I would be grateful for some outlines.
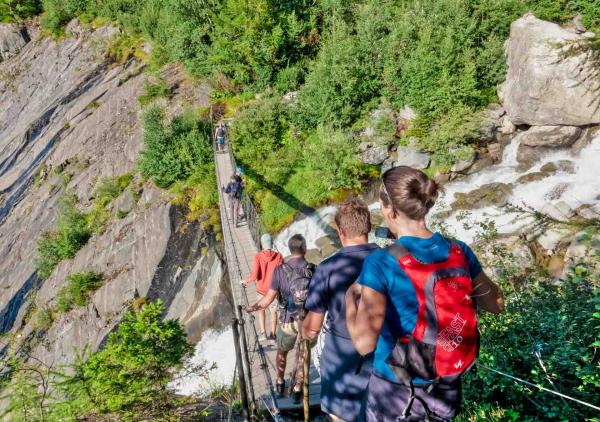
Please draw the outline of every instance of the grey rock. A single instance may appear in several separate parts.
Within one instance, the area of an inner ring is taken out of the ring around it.
[[[476,155],[475,151],[472,151],[472,153],[468,158],[460,160],[454,164],[451,168],[452,173],[453,172],[463,172],[463,171],[468,169],[469,168],[473,165],[475,161]]]
[[[371,142],[361,142],[358,147],[358,150],[361,154],[374,146],[375,146],[375,143]]]
[[[394,158],[388,158],[382,163],[381,167],[381,171],[382,175],[384,173],[395,166],[395,162]]]
[[[509,235],[488,240],[477,242],[471,245],[477,252],[487,274],[496,279],[501,276],[498,270],[498,253],[501,251],[502,256],[510,255],[510,259],[511,267],[514,271],[510,275],[514,277],[521,277],[525,276],[531,272],[535,266],[535,258],[527,242],[516,235]]]
[[[0,23],[0,61],[7,60],[17,55],[28,42],[29,40],[26,29],[20,25],[16,24],[4,24]]]
[[[580,153],[583,149],[589,145],[600,133],[600,126],[593,126],[585,128],[582,134],[579,138],[571,147],[571,151],[576,154]]]
[[[499,95],[510,119],[515,125],[560,125],[581,126],[600,123],[600,110],[596,93],[600,80],[589,76],[595,71],[587,60],[585,51],[577,52],[573,49],[569,50],[570,46],[583,46],[587,41],[586,37],[562,28],[556,24],[540,20],[530,13],[511,23],[510,37],[505,45],[508,68],[506,80],[499,90]]]
[[[556,162],[550,162],[543,165],[539,170],[543,172],[550,173],[563,172],[571,174],[575,172],[575,162],[568,160],[560,160]]]
[[[545,199],[551,201],[555,201],[561,198],[564,193],[569,187],[569,183],[558,183],[545,195]],[[572,209],[568,208],[568,212],[564,205],[567,205],[564,203],[557,208],[559,212],[564,213],[565,212],[571,216],[575,214]],[[557,204],[554,204],[554,208],[555,207],[561,203]]]
[[[552,203],[548,203],[539,211],[543,214],[549,217],[558,221],[563,221],[565,222],[575,215],[575,211],[571,208],[565,202],[561,201],[554,204]]]
[[[500,126],[499,126],[498,130],[501,134],[506,135],[510,135],[515,133],[517,129],[514,123],[511,121],[509,117],[505,115],[501,120]]]
[[[412,167],[418,169],[424,169],[428,167],[430,163],[430,156],[425,152],[419,150],[411,146],[407,146],[403,147],[398,147],[396,152],[397,156],[396,161],[395,159],[394,167],[399,166],[407,166]]]
[[[569,147],[578,139],[582,131],[579,127],[567,126],[535,126],[531,128],[521,136],[521,144],[524,145],[534,147],[540,146],[549,147]]]
[[[382,164],[388,157],[389,155],[387,146],[383,145],[372,145],[362,152],[361,152],[359,157],[362,162],[367,164],[378,165]]]
[[[581,206],[576,210],[576,214],[581,217],[588,220],[596,219],[600,219],[600,204],[591,205],[587,204]]]
[[[482,186],[467,193],[454,193],[455,201],[450,205],[453,210],[460,210],[480,208],[492,205],[501,206],[507,204],[509,196],[512,192],[512,189],[510,185],[502,183],[491,183]]]
[[[469,175],[476,173],[494,164],[494,160],[489,154],[485,154],[477,158],[477,160],[464,172]]]

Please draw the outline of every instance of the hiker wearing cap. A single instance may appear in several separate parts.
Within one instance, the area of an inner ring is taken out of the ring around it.
[[[238,227],[239,214],[240,210],[241,200],[243,193],[244,185],[243,187],[243,182],[240,176],[235,174],[231,176],[230,181],[225,189],[225,193],[228,194],[229,199],[229,203],[230,217],[233,224]]]
[[[288,245],[291,255],[284,263],[275,269],[269,291],[262,299],[255,304],[246,308],[246,312],[254,312],[260,309],[265,309],[277,298],[280,304],[279,315],[279,324],[276,335],[277,349],[276,363],[277,369],[276,390],[279,396],[283,396],[285,389],[285,383],[284,379],[288,353],[296,347],[300,339],[299,330],[305,315],[304,307],[310,282],[314,271],[314,266],[305,260],[306,248],[306,240],[302,235],[296,234],[289,238]],[[292,396],[295,403],[299,403],[302,394],[303,372],[303,354],[299,353],[295,365],[294,377],[291,381]]]
[[[346,297],[346,316],[349,333],[358,352],[364,356],[375,351],[372,375],[369,382],[366,409],[366,421],[373,422],[420,421],[424,420],[449,421],[459,412],[461,400],[461,377],[472,365],[477,357],[479,342],[476,311],[480,309],[494,313],[502,312],[504,305],[501,289],[486,276],[472,250],[464,243],[430,231],[424,219],[438,196],[439,186],[421,171],[405,166],[389,169],[383,176],[379,194],[382,213],[387,225],[398,240],[386,249],[378,250],[365,259],[358,283],[349,288]]]
[[[254,256],[251,274],[246,277],[241,283],[246,284],[252,282],[256,282],[256,291],[263,297],[267,294],[271,286],[272,277],[275,268],[283,263],[283,258],[281,254],[273,249],[273,242],[270,234],[264,233],[260,239],[262,250]],[[266,339],[275,340],[275,332],[277,324],[277,304],[274,300],[266,309],[259,309],[258,313],[260,329],[259,341],[265,341]],[[267,338],[265,319],[267,308],[271,316],[271,328],[270,333]]]
[[[370,214],[368,207],[356,199],[351,199],[340,205],[335,216],[336,229],[343,247],[336,253],[319,264],[311,281],[305,308],[309,312],[303,322],[303,337],[307,339],[315,339],[321,330],[327,312],[324,347],[320,359],[321,393],[321,409],[334,421],[355,421],[361,419],[367,388],[372,366],[372,354],[363,359],[354,346],[347,328],[345,298],[347,289],[358,279],[363,265],[364,259],[379,248],[376,244],[368,243],[368,235],[371,229]]]

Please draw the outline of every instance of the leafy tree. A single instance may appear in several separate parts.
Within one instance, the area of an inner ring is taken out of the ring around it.
[[[41,12],[42,8],[41,0],[0,0],[0,22],[15,22],[35,15]]]

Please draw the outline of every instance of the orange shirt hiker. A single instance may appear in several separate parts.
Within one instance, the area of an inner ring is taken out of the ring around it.
[[[253,264],[251,274],[244,281],[249,282],[256,280],[257,283],[256,288],[257,292],[264,296],[267,293],[271,285],[272,278],[274,269],[283,263],[283,258],[280,253],[271,249],[265,249],[256,254],[253,260]]]

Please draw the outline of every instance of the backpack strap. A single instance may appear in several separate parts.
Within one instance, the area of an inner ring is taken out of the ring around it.
[[[408,255],[410,255],[410,253],[402,244],[398,242],[395,242],[390,245],[386,247],[386,250],[398,261],[402,258]]]

